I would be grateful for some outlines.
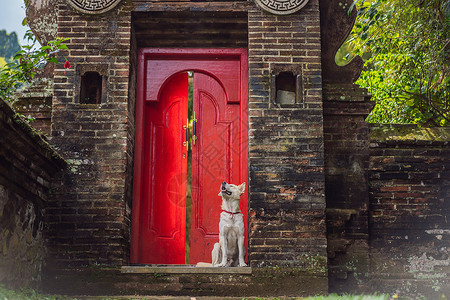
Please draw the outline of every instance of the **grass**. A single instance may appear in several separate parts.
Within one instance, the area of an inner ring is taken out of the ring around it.
[[[331,294],[327,296],[318,296],[305,298],[305,300],[390,300],[391,298],[390,296],[386,295],[343,295]]]
[[[59,295],[45,295],[37,293],[34,289],[23,289],[19,291],[9,290],[0,285],[0,300],[76,300],[77,298],[67,296]],[[254,299],[262,300],[269,299],[274,300],[278,299],[315,300],[387,300],[394,299],[387,295],[343,295],[331,294],[327,296],[301,297],[295,298],[289,297],[273,298],[258,298],[254,297],[244,298],[241,299],[256,300]],[[120,299],[127,299],[127,297],[116,297],[113,296],[104,298],[100,297],[83,297],[83,299],[115,300]],[[129,299],[142,299],[138,296],[134,296]],[[174,299],[177,297],[170,297],[167,299]],[[152,297],[152,299],[156,299],[158,297]],[[238,298],[233,297],[234,300]],[[218,296],[217,299],[221,299]]]

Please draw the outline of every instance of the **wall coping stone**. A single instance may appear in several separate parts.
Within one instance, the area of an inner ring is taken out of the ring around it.
[[[354,102],[368,102],[372,96],[365,87],[363,88],[356,84],[350,83],[340,83],[336,84],[326,83],[323,86],[323,97],[324,101]]]
[[[22,99],[29,98],[41,98],[52,97],[53,95],[53,83],[54,85],[53,79],[43,77],[45,78],[38,78],[30,85],[20,89],[15,93],[16,98],[24,98]]]
[[[0,109],[5,115],[6,122],[12,126],[15,130],[19,131],[23,131],[30,139],[37,146],[41,149],[43,155],[59,169],[62,169],[66,167],[67,163],[64,158],[62,158],[56,150],[50,145],[46,139],[42,136],[31,126],[18,114],[14,110],[7,102],[0,98]]]
[[[449,144],[450,140],[450,127],[430,127],[432,128],[421,127],[415,124],[370,124],[370,140],[373,144],[374,142],[389,143],[430,143]]]

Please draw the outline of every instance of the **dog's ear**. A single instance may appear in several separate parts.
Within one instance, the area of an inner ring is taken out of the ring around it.
[[[245,182],[240,185],[238,187],[239,190],[241,195],[245,192],[245,186],[246,186]]]

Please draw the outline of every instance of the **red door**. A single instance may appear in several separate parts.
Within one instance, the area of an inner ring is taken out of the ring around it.
[[[193,147],[192,164],[192,171],[191,236],[190,262],[194,264],[201,261],[206,262],[211,262],[211,253],[214,243],[218,242],[218,224],[222,200],[218,195],[221,183],[225,181],[231,183],[240,184],[242,180],[240,176],[240,160],[242,153],[247,151],[246,140],[241,140],[242,136],[240,105],[227,103],[227,94],[223,86],[213,77],[203,73],[194,73],[194,111],[196,111],[198,139]],[[247,201],[244,194],[241,203],[241,209],[247,220]]]
[[[186,164],[185,129],[187,114],[188,80],[186,71],[194,71],[194,90],[193,109],[197,120],[196,127],[196,135],[197,139],[192,147],[192,179],[191,188],[192,194],[190,248],[190,263],[202,262],[211,262],[211,251],[214,243],[218,241],[218,225],[221,208],[221,199],[218,195],[221,182],[225,181],[237,184],[247,181],[247,58],[245,49],[214,50],[208,49],[141,49],[139,54],[137,100],[136,107],[135,165],[132,223],[131,263],[181,264],[185,262],[184,251],[186,219]],[[241,209],[246,221],[248,206],[246,193],[241,197]]]
[[[141,209],[143,213],[140,221],[141,235],[140,240],[140,262],[150,264],[184,264],[185,260],[186,188],[186,162],[187,156],[186,149],[183,145],[185,138],[185,131],[183,127],[187,122],[188,90],[188,73],[179,73],[170,78],[162,90],[159,101],[146,103],[145,107],[144,150],[144,177]]]

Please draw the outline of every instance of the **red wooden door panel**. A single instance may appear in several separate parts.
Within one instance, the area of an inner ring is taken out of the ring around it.
[[[192,164],[192,185],[191,220],[190,263],[194,264],[201,261],[206,262],[211,261],[211,253],[214,243],[218,242],[218,226],[222,200],[218,195],[222,181],[240,184],[242,179],[240,175],[242,151],[246,151],[246,147],[242,147],[241,140],[242,134],[246,135],[246,131],[242,133],[240,105],[227,103],[227,94],[223,86],[214,78],[203,73],[195,72],[194,77],[194,108],[197,120],[197,133],[198,139],[193,147]],[[247,203],[245,195],[241,201],[241,209],[244,214],[244,220],[247,220]]]
[[[144,165],[143,201],[141,205],[140,244],[139,263],[184,264],[185,260],[186,195],[187,156],[186,148],[183,144],[186,135],[183,127],[187,121],[188,89],[188,73],[179,73],[170,78],[164,87],[157,102],[150,102],[145,105],[145,116]]]

